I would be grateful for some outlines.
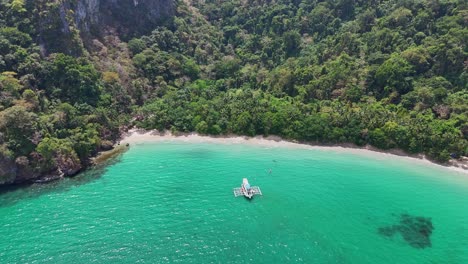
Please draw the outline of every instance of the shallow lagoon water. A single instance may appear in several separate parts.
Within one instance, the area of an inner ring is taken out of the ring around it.
[[[73,178],[44,185],[35,185],[13,190],[3,190],[0,196],[0,263],[255,263],[305,262],[311,263],[468,263],[468,174],[403,158],[371,153],[364,155],[333,149],[329,150],[202,142],[167,141],[132,144],[131,149],[109,166],[90,170]],[[243,177],[249,178],[250,183],[261,187],[264,196],[257,196],[251,201],[241,197],[234,198],[232,188],[240,185]]]

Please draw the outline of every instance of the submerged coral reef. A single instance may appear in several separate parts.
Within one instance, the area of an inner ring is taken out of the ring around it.
[[[378,228],[378,233],[382,235],[388,237],[392,237],[399,233],[404,240],[412,247],[421,249],[432,246],[430,238],[434,229],[431,218],[422,217],[409,215],[410,214],[400,214],[399,224],[388,226]]]

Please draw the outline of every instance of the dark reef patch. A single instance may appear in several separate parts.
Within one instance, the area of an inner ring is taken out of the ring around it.
[[[388,237],[392,237],[399,233],[406,242],[411,246],[415,248],[421,249],[432,246],[430,238],[434,229],[431,218],[412,216],[408,214],[400,214],[399,224],[388,226],[378,228],[378,233],[384,236]]]

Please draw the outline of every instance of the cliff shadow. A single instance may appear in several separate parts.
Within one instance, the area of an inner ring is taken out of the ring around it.
[[[72,188],[87,184],[99,179],[107,172],[108,168],[114,164],[118,163],[121,159],[123,152],[97,165],[95,165],[81,172],[74,176],[56,180],[45,183],[25,183],[13,185],[0,186],[0,207],[9,207],[25,199],[32,199],[55,192],[67,192]]]

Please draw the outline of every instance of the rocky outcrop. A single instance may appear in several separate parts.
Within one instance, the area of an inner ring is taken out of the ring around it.
[[[33,168],[35,166],[31,166],[30,162],[28,158],[24,156],[19,156],[21,157],[16,158],[15,162],[17,169],[16,173],[15,180],[16,183],[27,182],[37,178],[41,175],[39,171],[38,170]]]
[[[127,40],[135,36],[149,33],[158,25],[162,24],[170,18],[175,13],[175,0],[79,0],[47,1],[41,0],[35,2],[35,8],[33,12],[36,17],[39,31],[39,41],[44,55],[56,52],[60,52],[76,56],[82,55],[83,47],[83,43],[90,39],[104,36],[106,32],[117,32],[120,38]]]
[[[16,160],[0,155],[0,185],[5,185],[10,184],[27,182],[35,179],[40,176],[40,173],[31,167],[27,158],[23,156],[16,158]]]
[[[72,176],[78,173],[82,168],[82,166],[78,157],[72,155],[59,153],[56,157],[55,160],[56,163],[58,168],[59,174],[63,174],[63,176]]]
[[[9,184],[14,182],[16,177],[17,171],[17,167],[14,160],[11,159],[0,154],[0,185],[5,184]]]
[[[26,156],[20,156],[13,160],[10,156],[5,155],[0,152],[0,185],[15,184],[33,182],[46,182],[65,177],[70,177],[75,175],[83,169],[83,166],[78,158],[75,154],[65,153],[59,152],[55,154],[53,167],[42,164],[36,160],[31,162]]]
[[[98,29],[99,27],[100,16],[99,12],[100,8],[100,0],[79,0],[75,9],[75,21],[79,28],[84,32],[90,32]]]
[[[95,34],[100,32],[107,27],[115,28],[125,38],[140,34],[144,34],[150,32],[156,26],[173,15],[175,8],[175,0],[79,0],[74,11],[76,24],[82,33],[90,33]]]

